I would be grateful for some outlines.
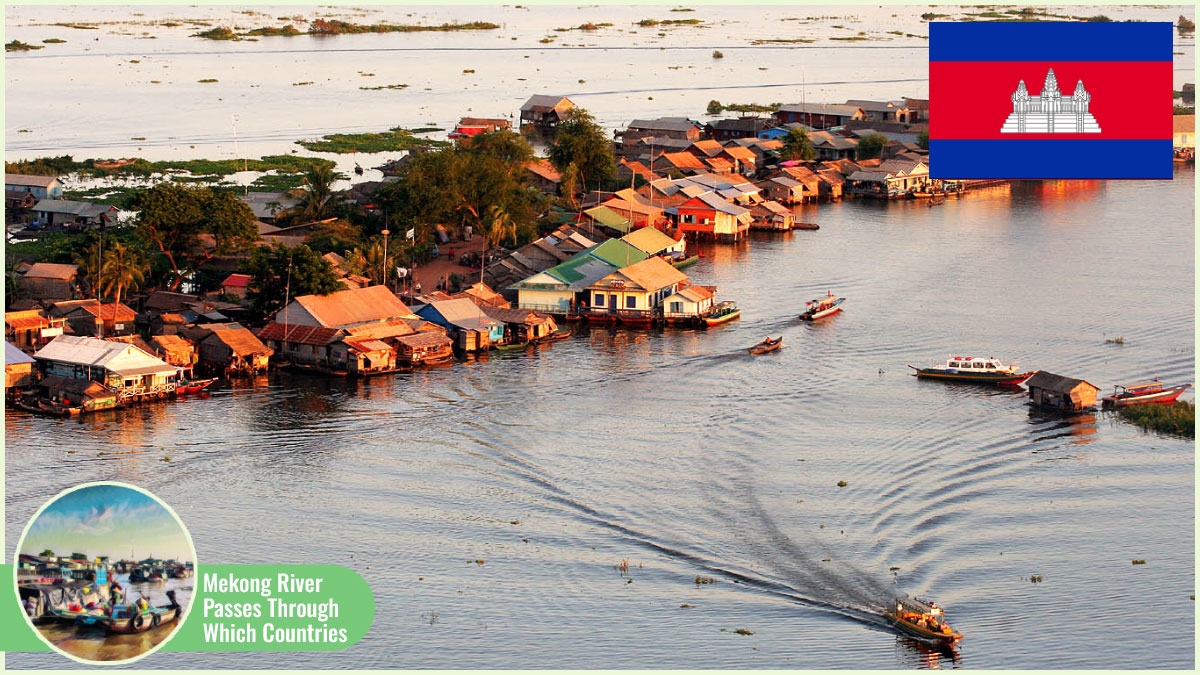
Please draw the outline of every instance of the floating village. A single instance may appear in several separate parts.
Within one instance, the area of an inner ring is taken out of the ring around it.
[[[171,624],[182,616],[184,609],[176,600],[174,590],[167,590],[160,595],[167,604],[155,606],[155,589],[162,589],[169,579],[186,579],[194,577],[194,565],[190,562],[150,557],[142,560],[112,560],[107,556],[89,557],[82,553],[72,553],[68,556],[55,556],[52,551],[43,551],[41,555],[19,554],[17,569],[17,587],[19,600],[26,614],[35,625],[56,625],[75,626],[78,632],[105,635],[140,633]],[[129,587],[122,587],[118,575],[127,575]]]

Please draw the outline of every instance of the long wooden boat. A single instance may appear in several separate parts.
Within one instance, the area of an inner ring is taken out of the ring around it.
[[[567,339],[573,335],[574,330],[570,328],[562,328],[543,339],[555,341]]]
[[[177,394],[185,394],[199,393],[216,382],[218,378],[208,378],[210,379],[191,380],[180,383],[175,390]]]
[[[698,255],[693,255],[688,257],[676,260],[671,263],[675,268],[680,269],[688,267],[697,263],[700,259]]]
[[[182,616],[183,608],[175,602],[174,591],[170,591],[166,594],[173,600],[171,605],[156,607],[151,606],[142,611],[138,612],[135,605],[114,605],[112,616],[80,616],[76,621],[76,625],[81,628],[99,628],[110,634],[128,634],[145,632],[173,622]]]
[[[80,415],[83,411],[83,406],[68,406],[57,403],[53,403],[38,399],[17,399],[14,403],[17,407],[28,412],[36,414],[65,417]]]
[[[952,630],[945,621],[942,609],[931,602],[926,602],[905,596],[897,598],[892,608],[885,612],[884,617],[891,625],[906,635],[925,642],[942,646],[952,646],[962,639],[962,635]]]
[[[836,297],[829,291],[826,297],[818,298],[808,302],[805,311],[799,315],[799,319],[809,321],[813,321],[821,319],[841,311],[841,307],[846,298]]]
[[[783,347],[782,335],[778,338],[768,338],[761,342],[749,348],[749,353],[755,355],[763,354],[777,350]]]
[[[1174,403],[1182,393],[1192,386],[1190,384],[1186,384],[1167,387],[1157,380],[1129,385],[1116,385],[1113,395],[1102,398],[1102,408],[1108,408],[1121,407],[1131,405],[1154,403]]]
[[[740,308],[732,301],[724,301],[717,304],[711,314],[701,318],[706,327],[714,327],[740,318]]]
[[[914,375],[920,379],[934,379],[946,381],[1014,385],[1019,384],[1032,376],[1033,372],[1019,372],[1016,363],[1006,365],[998,359],[950,356],[945,363],[929,368],[919,368],[909,365],[915,372]]]
[[[796,221],[793,225],[792,230],[820,230],[819,225],[815,223],[805,222]]]
[[[530,342],[522,342],[520,343],[512,343],[501,345],[496,345],[494,348],[498,351],[504,352],[513,351],[524,349],[529,346]]]
[[[90,610],[86,609],[75,611],[68,609],[49,609],[44,616],[51,620],[63,623],[76,623],[79,616],[102,616],[102,611],[98,609],[94,609]]]

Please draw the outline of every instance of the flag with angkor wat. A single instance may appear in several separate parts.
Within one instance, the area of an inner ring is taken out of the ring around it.
[[[929,155],[932,179],[1003,179],[1172,178],[1173,168],[1173,25],[1165,22],[934,22],[930,24],[929,57],[930,102]]]

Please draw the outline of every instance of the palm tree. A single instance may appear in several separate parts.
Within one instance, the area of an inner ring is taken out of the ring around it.
[[[499,205],[492,205],[489,210],[490,219],[487,226],[484,239],[484,248],[481,262],[480,283],[483,283],[483,276],[486,265],[488,248],[499,243],[510,236],[515,244],[517,240],[517,226],[505,209]]]
[[[310,222],[326,219],[333,216],[341,196],[333,192],[332,186],[340,177],[330,166],[312,164],[303,175],[300,188],[303,193],[297,205],[278,215],[289,221]]]
[[[100,282],[101,291],[106,295],[113,295],[115,303],[120,303],[124,291],[138,288],[145,279],[145,275],[149,268],[145,259],[135,250],[119,242],[114,242],[104,253],[101,267]]]

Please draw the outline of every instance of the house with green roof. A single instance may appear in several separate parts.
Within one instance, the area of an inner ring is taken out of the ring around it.
[[[617,270],[646,259],[648,255],[643,251],[619,239],[612,239],[587,248],[556,266],[527,278],[509,287],[518,293],[517,307],[553,314],[569,314],[586,299],[586,289],[592,284]]]

